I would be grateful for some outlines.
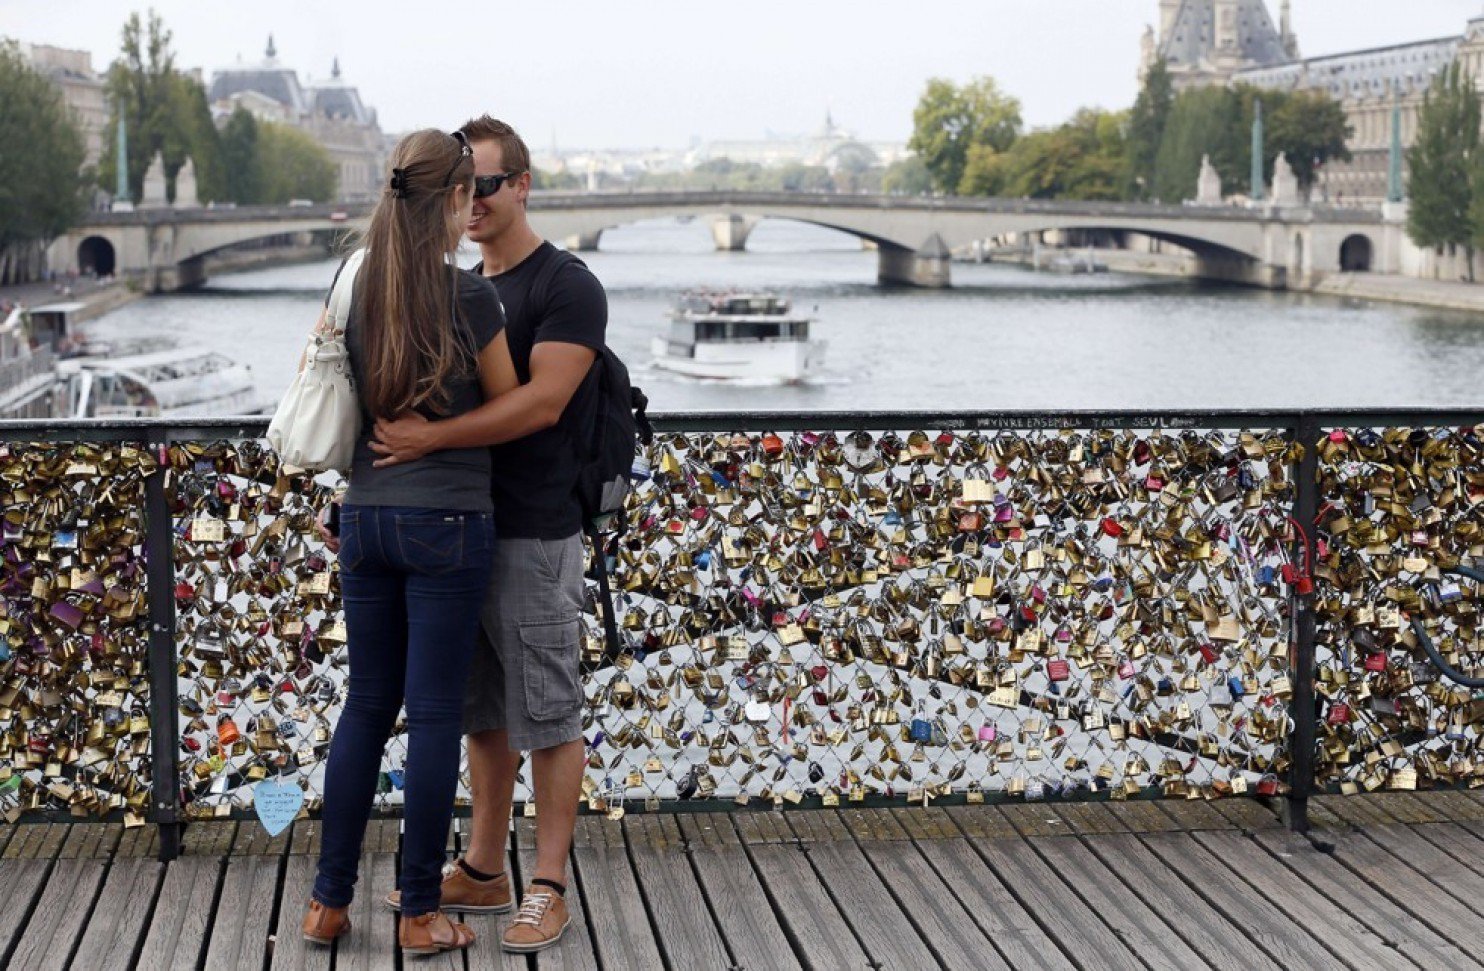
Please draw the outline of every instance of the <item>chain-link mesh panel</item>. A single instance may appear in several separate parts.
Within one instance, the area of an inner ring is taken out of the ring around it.
[[[610,657],[595,625],[587,638],[589,803],[610,809],[617,800],[707,796],[839,799],[997,790],[1029,796],[1094,789],[1126,794],[1154,786],[1172,794],[1274,791],[1287,759],[1288,635],[1284,519],[1293,498],[1288,445],[1281,432],[1185,431],[1175,434],[1064,430],[966,433],[899,429],[871,434],[674,434],[655,444],[638,468],[645,476],[630,507],[629,531],[612,556],[625,649]]]
[[[4,609],[0,629],[0,808],[11,823],[32,810],[65,811],[80,816],[123,810],[131,823],[141,823],[148,810],[151,764],[143,539],[144,479],[154,462],[140,445],[12,444],[0,445],[0,559],[0,593]]]
[[[588,806],[617,812],[626,802],[708,798],[844,801],[873,795],[907,796],[1161,791],[1170,795],[1276,792],[1289,760],[1287,512],[1293,502],[1292,451],[1282,430],[1041,430],[685,433],[665,436],[638,459],[627,533],[608,549],[622,645],[605,645],[595,595],[588,601],[584,637]],[[313,518],[333,494],[329,477],[286,476],[258,441],[172,445],[166,484],[176,538],[175,600],[183,791],[190,816],[249,810],[254,782],[284,774],[305,788],[311,812],[318,805],[327,746],[344,699],[346,651],[336,565],[314,533]],[[107,520],[109,544],[138,545],[138,475],[100,466],[92,490],[111,487],[127,522]],[[399,803],[405,744],[398,727],[382,767],[381,808]],[[135,640],[133,686],[116,707],[127,713],[140,702],[142,639]],[[132,794],[149,779],[136,768]]]
[[[1331,430],[1318,444],[1320,468],[1319,515],[1314,527],[1316,591],[1319,595],[1316,634],[1319,736],[1315,779],[1320,786],[1337,785],[1344,791],[1430,787],[1484,780],[1484,697],[1443,677],[1424,651],[1411,623],[1415,618],[1452,667],[1474,677],[1484,676],[1484,648],[1479,631],[1480,584],[1446,572],[1453,567],[1484,561],[1484,522],[1479,501],[1484,497],[1484,447],[1472,428],[1344,428]]]

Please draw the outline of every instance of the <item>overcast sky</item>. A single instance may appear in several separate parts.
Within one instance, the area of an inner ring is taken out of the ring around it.
[[[535,145],[573,147],[684,147],[692,139],[730,139],[813,131],[831,108],[836,121],[865,139],[902,140],[909,135],[912,109],[927,77],[991,74],[1022,101],[1030,125],[1053,125],[1082,105],[1125,107],[1134,100],[1140,34],[1157,16],[1157,0],[753,0],[720,4],[711,0],[526,0],[520,3],[421,0],[155,0],[154,6],[173,33],[178,65],[211,71],[241,60],[257,63],[272,31],[282,63],[316,79],[326,77],[334,56],[388,131],[455,124],[486,110],[515,124]],[[1484,11],[1484,0],[1293,0],[1295,27],[1306,56],[1461,34],[1469,17]],[[116,55],[121,24],[133,6],[118,0],[0,0],[0,35],[92,51],[99,70]],[[1268,0],[1276,21],[1278,0]]]

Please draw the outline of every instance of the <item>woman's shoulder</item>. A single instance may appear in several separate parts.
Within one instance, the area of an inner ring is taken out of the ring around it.
[[[459,295],[482,296],[495,296],[497,292],[493,282],[481,274],[472,270],[460,268],[458,272]]]
[[[505,325],[504,310],[494,284],[482,275],[469,270],[459,269],[458,274],[458,300],[460,317],[467,322],[479,322],[475,329],[481,347]]]

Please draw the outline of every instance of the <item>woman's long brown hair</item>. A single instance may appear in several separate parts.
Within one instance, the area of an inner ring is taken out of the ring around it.
[[[472,191],[474,166],[461,141],[446,133],[428,128],[408,135],[397,145],[392,158],[393,175],[374,210],[362,244],[368,249],[355,284],[360,300],[364,373],[361,377],[363,403],[372,416],[390,418],[419,407],[445,414],[450,400],[450,378],[474,370],[472,350],[455,329],[457,275],[448,258],[457,239],[456,213],[449,211],[457,185]]]

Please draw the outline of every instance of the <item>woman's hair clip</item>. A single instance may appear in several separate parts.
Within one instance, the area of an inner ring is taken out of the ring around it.
[[[389,184],[394,193],[396,198],[406,198],[408,189],[407,174],[405,169],[401,168],[393,168],[391,178]]]

